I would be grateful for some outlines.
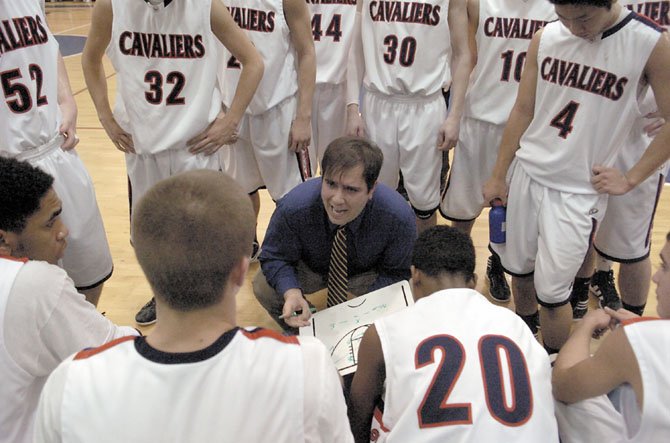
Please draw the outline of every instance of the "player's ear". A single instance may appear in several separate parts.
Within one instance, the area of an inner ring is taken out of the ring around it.
[[[475,289],[478,279],[478,275],[475,273],[473,273],[473,275],[471,279],[467,282],[467,287],[470,289]]]
[[[242,287],[245,282],[245,278],[249,268],[250,262],[250,258],[245,256],[233,267],[230,273],[229,278],[229,282],[233,285],[238,287]]]
[[[3,230],[0,230],[0,256],[11,256],[12,252],[15,248],[17,239],[15,234],[11,232]]]

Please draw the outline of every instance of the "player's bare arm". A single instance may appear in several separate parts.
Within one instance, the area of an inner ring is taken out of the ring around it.
[[[282,316],[286,324],[296,328],[309,325],[310,323],[311,313],[309,305],[304,297],[301,289],[293,288],[286,291],[283,296],[285,301],[282,312]],[[300,312],[300,314],[296,316],[293,314]]]
[[[460,123],[464,105],[466,92],[469,81],[469,77],[473,67],[472,57],[469,45],[467,7],[466,0],[453,0],[449,2],[448,20],[452,53],[451,58],[452,79],[449,114],[439,131],[437,145],[438,150],[447,150],[452,148],[457,144],[460,127]]]
[[[298,69],[298,95],[296,116],[292,123],[289,137],[288,146],[291,151],[299,152],[309,148],[311,136],[311,117],[313,96],[316,78],[316,57],[311,27],[311,19],[309,11],[305,2],[301,0],[283,0],[285,16],[290,32],[291,40],[296,50]]]
[[[375,404],[375,400],[381,396],[385,375],[385,363],[380,340],[374,325],[371,325],[366,331],[361,341],[358,353],[358,367],[353,379],[350,394],[350,403],[348,407],[348,414],[353,434],[357,443],[366,443],[370,441],[370,430]]]
[[[593,335],[609,328],[612,317],[601,309],[590,311],[581,321],[577,323],[571,336],[562,348],[554,365],[552,380],[554,396],[557,400],[567,403],[573,403],[589,398],[605,394],[624,383],[630,383],[636,394],[638,404],[642,406],[642,383],[640,373],[634,353],[623,329],[619,327],[605,337],[602,344],[593,356],[590,355],[590,342]]]
[[[600,193],[606,193],[614,195],[618,195],[626,193],[643,181],[670,158],[670,41],[664,33],[657,43],[649,58],[645,67],[645,77],[653,90],[658,108],[659,116],[665,120],[647,149],[635,166],[625,173],[615,168],[607,168],[597,164],[593,168],[593,176],[591,181],[594,189]]]
[[[61,111],[62,119],[59,129],[59,133],[63,134],[66,139],[60,148],[66,151],[75,147],[79,140],[76,135],[77,106],[73,95],[71,89],[69,80],[62,56],[59,51],[57,60],[58,78],[58,104]]]
[[[241,64],[242,68],[237,88],[228,113],[221,112],[205,130],[187,142],[190,153],[194,154],[203,153],[207,155],[214,154],[220,147],[233,143],[237,140],[237,127],[262,78],[264,69],[262,58],[244,32],[237,26],[228,10],[221,1],[215,0],[211,2],[211,27],[214,34],[219,40]]]
[[[506,205],[508,191],[505,179],[509,168],[519,147],[521,137],[529,126],[534,116],[535,100],[535,94],[537,82],[538,70],[537,56],[542,30],[539,30],[534,36],[530,43],[515,102],[504,130],[495,166],[492,175],[484,185],[482,190],[484,202],[490,202],[498,198]]]
[[[92,15],[91,26],[82,55],[82,66],[85,80],[99,119],[109,138],[120,151],[128,153],[135,153],[132,136],[120,127],[113,116],[107,93],[107,83],[102,61],[104,53],[111,39],[113,16],[111,0],[98,0],[95,5]]]
[[[347,112],[347,125],[346,127],[347,135],[354,136],[365,137],[364,124],[359,109],[359,100],[360,90],[365,71],[365,66],[361,33],[362,19],[362,1],[358,1],[357,5],[352,40],[350,51],[348,56],[346,86]]]
[[[477,62],[478,53],[476,41],[476,33],[478,29],[479,17],[479,0],[467,0],[468,33],[468,41],[469,47],[471,54],[473,68]]]

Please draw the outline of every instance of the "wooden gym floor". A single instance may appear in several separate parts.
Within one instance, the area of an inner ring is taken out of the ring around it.
[[[127,181],[123,154],[115,149],[98,120],[82,74],[80,53],[65,56],[65,62],[79,109],[78,132],[81,141],[77,148],[93,179],[96,189],[98,202],[104,221],[115,264],[114,274],[105,286],[98,308],[117,324],[134,325],[134,315],[151,296],[151,291],[136,261],[129,240]],[[64,36],[87,36],[93,3],[71,2],[46,3],[47,19],[52,32],[60,38]],[[237,312],[238,323],[242,326],[252,325],[276,328],[276,324],[256,301],[251,290],[251,279],[258,269],[258,264],[252,264],[247,283],[238,295]],[[670,193],[666,190],[659,204],[653,232],[652,262],[655,270],[659,263],[658,254],[665,242],[665,236],[670,227]],[[484,277],[487,256],[487,219],[485,211],[474,226],[473,235],[478,257],[477,272],[480,277],[477,288],[483,293],[487,293]],[[263,237],[274,206],[266,192],[262,191],[262,204],[258,229],[259,239]],[[116,77],[108,60],[105,64],[110,97],[114,98]],[[645,315],[656,315],[656,298],[653,284]],[[151,328],[142,328],[145,333]],[[439,223],[447,223],[442,218]]]

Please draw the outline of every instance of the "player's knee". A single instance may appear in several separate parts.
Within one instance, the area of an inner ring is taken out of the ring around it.
[[[422,210],[418,209],[412,205],[412,208],[417,218],[421,220],[425,220],[430,219],[437,210],[439,206],[439,205],[431,209],[427,210]]]

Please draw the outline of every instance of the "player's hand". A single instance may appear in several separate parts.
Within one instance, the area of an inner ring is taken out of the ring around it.
[[[438,150],[443,151],[449,150],[455,147],[457,143],[460,129],[460,120],[449,116],[441,126],[438,133],[437,143],[436,145]]]
[[[649,137],[653,137],[659,133],[661,128],[665,123],[665,119],[661,117],[659,110],[646,114],[645,118],[651,121],[644,126],[643,130]]]
[[[288,144],[288,149],[293,152],[300,152],[309,148],[311,138],[311,123],[310,119],[298,117],[292,121]]]
[[[61,146],[62,151],[67,151],[73,149],[78,144],[79,139],[76,135],[77,108],[73,98],[72,100],[59,103],[62,119],[61,123],[59,127],[59,131],[65,138],[65,140]]]
[[[366,135],[364,127],[364,123],[361,114],[357,111],[347,111],[346,135],[351,136],[361,137],[365,137]]]
[[[488,203],[492,202],[497,199],[503,206],[507,206],[507,198],[508,190],[507,185],[504,179],[499,179],[492,177],[487,180],[483,186],[482,191],[484,202]]]
[[[284,297],[285,301],[282,312],[282,316],[284,320],[289,326],[299,328],[297,327],[308,326],[310,323],[311,314],[310,307],[306,300],[303,296],[301,291],[296,289],[287,291]],[[297,312],[302,312],[296,316],[293,315]]]
[[[593,338],[600,338],[610,327],[612,318],[604,309],[598,309],[594,310],[590,310],[579,323],[579,327],[588,328]]]
[[[132,136],[121,128],[113,117],[102,119],[101,117],[100,121],[108,136],[117,149],[125,153],[135,153]]]
[[[238,138],[237,127],[238,123],[229,118],[222,110],[214,120],[210,123],[206,129],[191,139],[187,141],[188,152],[194,155],[202,153],[206,155],[211,155],[217,152],[222,146],[232,144],[236,142]]]
[[[599,193],[606,193],[612,195],[621,195],[626,193],[632,189],[633,187],[628,180],[625,174],[615,168],[610,168],[598,165],[597,165],[592,168],[593,177],[592,175],[591,181],[593,188]]]

